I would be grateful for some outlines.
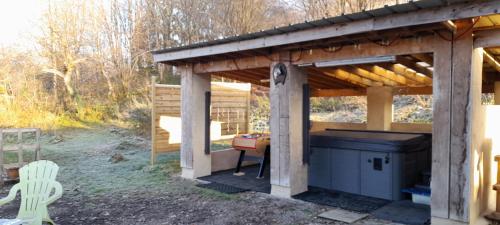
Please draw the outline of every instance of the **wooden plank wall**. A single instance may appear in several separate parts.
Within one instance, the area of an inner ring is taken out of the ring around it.
[[[212,98],[212,107],[211,120],[222,122],[222,135],[230,135],[242,133],[246,133],[250,130],[249,123],[250,89],[250,84],[232,83],[212,82],[211,88]],[[160,127],[159,121],[161,116],[165,116],[180,117],[180,110],[181,106],[180,97],[180,85],[171,85],[157,84],[153,82],[152,92],[153,96],[152,118],[154,118],[152,125],[152,147],[153,155],[162,152],[178,151],[180,147],[179,143],[171,145],[168,141],[169,137],[169,133]]]

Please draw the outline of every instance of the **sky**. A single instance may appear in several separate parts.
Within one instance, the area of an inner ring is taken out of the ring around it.
[[[31,37],[37,33],[39,29],[38,21],[43,11],[44,4],[45,0],[0,0],[0,46],[5,47],[28,48],[34,47]]]

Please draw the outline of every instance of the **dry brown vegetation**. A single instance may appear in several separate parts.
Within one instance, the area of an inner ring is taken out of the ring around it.
[[[48,0],[42,17],[39,22],[41,33],[33,36],[34,49],[12,47],[0,49],[0,127],[10,127],[35,126],[45,128],[57,128],[63,126],[83,126],[82,122],[97,122],[124,117],[138,111],[144,113],[149,107],[148,89],[151,75],[159,76],[162,83],[178,83],[179,79],[172,67],[154,64],[150,52],[152,50],[183,45],[245,33],[301,21],[314,19],[378,7],[384,4],[395,4],[397,0],[220,0],[91,0],[83,1],[61,0]]]

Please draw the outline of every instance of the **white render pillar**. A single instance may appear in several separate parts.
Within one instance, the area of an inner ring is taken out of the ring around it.
[[[393,91],[392,87],[380,86],[382,87],[367,87],[367,130],[378,130],[387,131],[391,129],[391,125],[393,117]]]
[[[303,163],[303,136],[302,131],[303,121],[303,84],[307,83],[307,74],[298,67],[285,62],[288,73],[284,83],[275,84],[272,73],[272,68],[278,63],[272,63],[271,67],[270,90],[271,118],[270,117],[271,143],[271,195],[288,198],[294,195],[307,191],[308,181],[308,166]]]
[[[181,176],[184,178],[193,179],[211,174],[211,156],[204,153],[205,129],[205,93],[211,90],[210,75],[204,74],[194,74],[191,64],[177,68],[181,70],[181,112],[182,128],[181,145],[181,164],[182,172]]]

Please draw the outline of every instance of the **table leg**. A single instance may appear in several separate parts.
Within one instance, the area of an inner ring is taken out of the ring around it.
[[[268,158],[270,154],[270,147],[268,146],[265,151],[264,155],[260,163],[260,167],[259,172],[257,178],[259,179],[263,178],[263,176],[268,159]]]
[[[240,154],[236,169],[235,174],[240,172],[241,167],[242,163],[244,160],[245,156],[245,152],[244,150],[240,150]]]

